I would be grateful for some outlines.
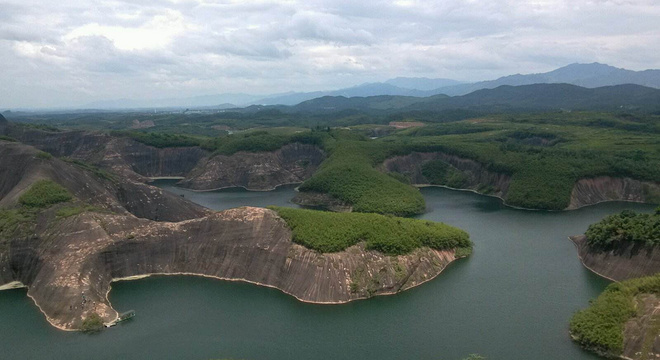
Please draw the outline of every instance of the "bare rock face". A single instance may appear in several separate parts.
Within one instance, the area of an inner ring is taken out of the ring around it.
[[[58,157],[67,157],[93,164],[112,171],[126,178],[136,181],[145,182],[150,177],[183,177],[193,169],[201,159],[208,155],[208,152],[198,147],[157,148],[140,143],[130,138],[114,137],[103,133],[80,131],[49,132],[40,130],[16,126],[11,126],[9,132],[12,137]]]
[[[598,178],[583,179],[579,180],[575,185],[572,192],[570,203],[567,209],[576,209],[585,206],[607,201],[626,201],[648,203],[660,203],[660,183],[636,180],[628,178],[596,177]]]
[[[208,152],[198,147],[157,148],[143,144],[127,138],[112,138],[107,144],[102,153],[102,158],[97,162],[100,166],[110,169],[114,172],[125,175],[140,181],[145,181],[151,177],[184,177],[197,165],[200,160],[207,156]]]
[[[54,158],[39,157],[39,151],[32,147],[20,143],[2,142],[0,146],[0,169],[4,170],[0,179],[0,207],[5,207],[16,203],[20,195],[35,182],[41,179],[51,179],[68,189],[76,198],[84,200],[88,204],[120,214],[130,213],[136,216],[154,220],[177,221],[205,216],[209,210],[155,187],[121,178],[113,179],[104,179],[73,164]]]
[[[239,152],[232,155],[217,155],[202,161],[177,185],[195,190],[212,190],[231,187],[242,187],[249,190],[271,190],[280,185],[296,183],[300,183],[309,178],[325,158],[324,153],[317,147],[310,145],[296,143],[286,145],[276,151],[255,153]]]
[[[358,245],[339,253],[321,254],[293,243],[287,224],[269,209],[244,207],[211,214],[201,218],[178,222],[157,222],[126,215],[86,213],[55,222],[30,239],[14,239],[4,262],[0,262],[3,283],[19,281],[29,287],[28,295],[33,298],[50,323],[61,329],[72,330],[80,328],[84,318],[96,312],[107,322],[117,319],[117,314],[106,297],[113,279],[155,274],[190,274],[245,281],[276,288],[303,301],[322,303],[340,303],[381,294],[391,294],[416,286],[437,276],[455,257],[453,251],[437,251],[426,248],[419,249],[408,255],[389,257]]]
[[[21,283],[28,287],[28,293],[53,326],[67,330],[80,329],[85,318],[95,313],[109,323],[119,316],[106,298],[113,280],[155,274],[188,274],[243,281],[277,288],[303,301],[322,303],[339,303],[384,294],[392,294],[416,286],[437,276],[455,257],[455,251],[437,251],[424,247],[404,256],[388,256],[367,249],[362,243],[337,253],[321,254],[292,242],[292,234],[286,223],[273,211],[261,208],[244,207],[216,213],[154,187],[122,178],[105,179],[76,165],[43,155],[33,147],[18,143],[0,142],[0,169],[12,169],[0,175],[0,208],[15,206],[21,194],[37,180],[50,179],[67,188],[79,202],[101,208],[62,218],[56,214],[60,204],[40,212],[33,228],[0,238],[0,288]]]
[[[624,329],[624,350],[621,358],[632,359],[655,359],[660,358],[660,298],[654,294],[643,294],[635,297],[635,307],[638,315],[626,322]]]
[[[660,248],[656,247],[648,247],[642,243],[635,243],[629,242],[621,244],[612,249],[605,250],[595,249],[589,246],[585,235],[570,236],[578,251],[578,255],[584,266],[599,275],[614,281],[621,281],[641,277],[653,275],[660,272]]]
[[[494,191],[490,194],[505,199],[508,191],[511,180],[510,175],[497,173],[490,171],[484,166],[476,161],[455,156],[439,152],[427,153],[422,153],[414,152],[408,155],[394,157],[385,161],[383,164],[384,169],[389,172],[396,172],[409,176],[413,184],[420,185],[430,184],[429,180],[424,177],[422,173],[422,167],[426,162],[434,160],[441,160],[447,163],[467,176],[465,188],[477,191],[483,188],[488,187]]]

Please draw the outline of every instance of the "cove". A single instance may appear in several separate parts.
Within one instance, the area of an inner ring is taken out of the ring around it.
[[[407,359],[450,360],[461,359],[470,353],[479,353],[490,359],[599,359],[571,342],[567,332],[568,322],[573,312],[584,307],[610,283],[583,268],[567,235],[582,233],[588,225],[606,215],[626,209],[651,212],[654,206],[626,203],[605,203],[569,212],[548,212],[517,210],[506,207],[497,199],[471,193],[438,188],[423,188],[428,210],[421,218],[445,222],[467,230],[475,244],[474,254],[470,258],[454,263],[437,278],[419,287],[394,296],[378,297],[342,305],[315,305],[302,303],[276,290],[247,284],[192,277],[156,277],[135,281],[114,283],[109,298],[118,310],[137,310],[135,319],[96,335],[62,332],[50,326],[22,289],[0,292],[0,337],[4,346],[0,358],[15,359],[247,359]],[[202,193],[173,188],[171,181],[156,184],[203,205],[218,209],[246,205],[263,206],[267,205],[294,206],[288,202],[294,195],[294,186],[287,186],[265,193],[231,189]]]

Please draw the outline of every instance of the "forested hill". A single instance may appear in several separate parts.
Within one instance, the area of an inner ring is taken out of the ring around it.
[[[485,89],[461,96],[449,97],[445,95],[439,95],[423,98],[396,96],[354,97],[352,98],[327,96],[303,102],[284,111],[291,112],[333,112],[352,109],[365,111],[389,113],[405,111],[442,111],[458,109],[471,109],[492,112],[519,110],[529,111],[568,110],[598,110],[602,111],[623,110],[633,110],[647,112],[660,111],[660,90],[632,84],[611,86],[590,89],[568,84],[535,84],[520,86],[503,86],[493,89]]]

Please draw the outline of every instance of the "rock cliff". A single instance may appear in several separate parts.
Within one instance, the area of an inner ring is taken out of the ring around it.
[[[384,171],[401,173],[407,176],[413,184],[420,185],[429,184],[429,180],[422,175],[422,166],[429,161],[436,160],[444,161],[465,175],[466,182],[462,188],[484,193],[502,198],[506,202],[511,176],[490,171],[483,165],[475,161],[443,153],[412,153],[408,155],[394,157],[385,161],[382,166]],[[647,203],[660,203],[660,183],[636,180],[629,178],[616,178],[603,176],[595,178],[581,179],[576,182],[571,195],[570,202],[566,210],[570,210],[607,201],[627,201]]]
[[[25,143],[58,157],[67,157],[99,166],[136,181],[147,182],[149,177],[183,177],[191,171],[201,159],[209,154],[198,147],[157,148],[140,143],[132,139],[123,137],[114,137],[103,133],[80,131],[71,131],[51,132],[19,126],[11,126],[9,132],[11,136]]]
[[[567,209],[574,209],[593,204],[606,201],[626,201],[648,203],[660,203],[660,183],[641,181],[629,178],[597,177],[598,178],[581,179],[575,185],[572,191],[570,203]]]
[[[241,187],[251,190],[271,190],[280,185],[302,182],[311,176],[325,158],[324,153],[318,147],[304,144],[294,143],[283,146],[277,151],[255,153],[239,152],[232,155],[218,155],[202,160],[178,185],[196,190],[210,190],[231,187]]]
[[[409,177],[412,183],[418,185],[426,185],[431,182],[422,175],[422,167],[426,162],[434,160],[440,160],[447,163],[457,170],[466,175],[466,180],[463,188],[482,192],[483,189],[489,189],[489,195],[493,195],[505,199],[506,197],[511,179],[509,175],[489,171],[486,167],[476,161],[455,156],[439,152],[429,153],[422,153],[414,152],[408,155],[394,157],[387,160],[383,163],[383,168],[389,172],[395,172],[403,174]]]
[[[280,185],[302,182],[311,176],[325,158],[325,154],[318,147],[296,143],[286,145],[276,151],[256,153],[239,152],[228,156],[224,155],[213,156],[208,152],[199,147],[184,147],[158,148],[146,145],[126,137],[116,137],[101,133],[81,131],[47,131],[21,126],[8,126],[8,132],[11,137],[58,157],[66,157],[95,165],[137,182],[146,182],[155,177],[177,177],[186,178],[178,185],[196,190],[211,190],[230,187],[243,187],[249,190],[271,190]]]
[[[77,198],[73,201],[97,206],[100,210],[91,210],[67,217],[57,216],[61,203],[39,213],[35,224],[28,233],[20,232],[0,238],[0,287],[18,283],[28,286],[28,293],[53,326],[67,330],[79,330],[84,319],[95,312],[107,322],[116,319],[117,313],[106,298],[113,280],[153,274],[187,274],[250,282],[279,289],[303,301],[322,303],[340,303],[382,294],[391,294],[416,286],[437,276],[455,257],[454,251],[438,251],[423,247],[403,256],[387,256],[358,244],[338,253],[321,254],[293,243],[291,231],[283,220],[272,210],[247,207],[215,212],[200,207],[180,197],[171,195],[151,186],[121,178],[104,179],[85,169],[58,159],[41,156],[35,148],[18,143],[0,142],[0,169],[14,171],[3,171],[0,177],[0,208],[13,207],[22,193],[35,181],[45,178],[53,180],[66,188]]]
[[[599,275],[614,281],[621,281],[640,277],[653,275],[660,272],[660,248],[656,247],[648,247],[642,243],[637,243],[629,242],[623,243],[612,249],[602,250],[593,248],[588,244],[586,236],[582,235],[570,237],[577,249],[579,257],[584,266]]]

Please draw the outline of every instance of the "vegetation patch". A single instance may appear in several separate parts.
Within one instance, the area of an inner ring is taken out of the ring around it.
[[[0,140],[4,141],[13,142],[17,142],[17,140],[11,137],[4,135],[0,135]]]
[[[93,333],[98,332],[102,330],[104,325],[103,320],[98,314],[92,313],[84,319],[81,327],[81,331],[87,333]]]
[[[618,214],[610,215],[598,222],[590,225],[585,234],[589,245],[598,248],[610,248],[619,243],[626,242],[642,242],[649,246],[653,246],[660,245],[660,207],[653,214],[639,213],[629,210],[625,210]]]
[[[328,146],[331,152],[330,157],[325,161],[314,175],[300,186],[300,191],[311,191],[325,193],[352,205],[354,211],[397,215],[398,216],[410,216],[422,213],[425,209],[425,202],[419,190],[375,169],[375,165],[382,162],[393,147],[388,148],[381,143],[363,140],[347,140],[340,134],[335,136],[340,139]]]
[[[58,203],[70,201],[73,197],[64,187],[50,180],[40,180],[36,182],[26,191],[19,197],[19,203],[27,207],[36,208],[44,208]]]
[[[339,213],[278,207],[271,207],[285,220],[293,232],[293,241],[311,249],[324,253],[341,251],[360,242],[365,241],[368,249],[376,250],[389,255],[399,255],[408,253],[417,248],[424,246],[439,250],[446,250],[458,248],[472,248],[467,232],[442,223],[374,214],[350,213]]]
[[[422,174],[432,185],[443,185],[455,188],[460,188],[464,187],[467,181],[467,176],[463,173],[446,162],[439,160],[433,160],[427,162],[422,165]]]
[[[635,302],[635,297],[644,294],[660,294],[660,273],[654,276],[636,279],[609,285],[599,297],[591,302],[590,307],[575,314],[570,323],[570,331],[575,340],[584,346],[602,352],[617,355],[622,354],[624,341],[623,334],[625,323],[636,315]]]

